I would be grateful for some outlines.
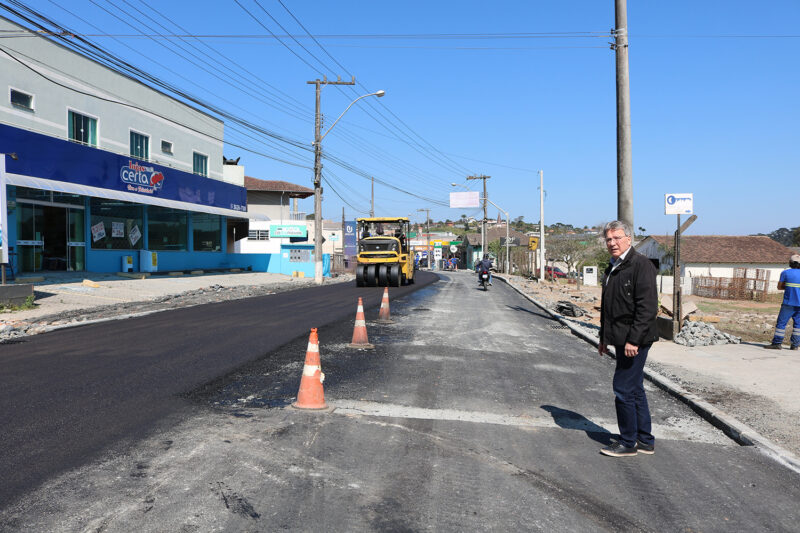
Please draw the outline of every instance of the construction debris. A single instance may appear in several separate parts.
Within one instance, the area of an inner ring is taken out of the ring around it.
[[[680,332],[674,339],[675,343],[691,347],[698,346],[702,346],[732,344],[737,344],[741,343],[741,338],[720,331],[710,324],[700,321],[693,322],[686,319]]]

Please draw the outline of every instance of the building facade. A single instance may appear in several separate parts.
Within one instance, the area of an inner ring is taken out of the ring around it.
[[[59,270],[118,272],[130,256],[134,270],[178,270],[202,268],[245,268],[267,270],[266,259],[235,254],[233,242],[237,229],[242,237],[246,232],[248,218],[267,218],[248,213],[242,166],[223,164],[224,128],[222,121],[6,19],[0,18],[0,30],[7,35],[0,50],[0,153],[6,154],[4,179],[7,187],[7,227],[1,228],[9,248],[9,261],[17,273]]]

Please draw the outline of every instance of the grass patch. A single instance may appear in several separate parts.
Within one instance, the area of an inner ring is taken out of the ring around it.
[[[35,302],[35,296],[33,295],[28,296],[23,304],[17,306],[11,305],[0,305],[0,312],[10,312],[28,310],[33,309],[38,305]]]

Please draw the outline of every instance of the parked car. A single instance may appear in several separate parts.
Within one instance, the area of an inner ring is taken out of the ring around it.
[[[557,267],[546,266],[545,270],[547,276],[554,278],[566,278],[567,274]]]

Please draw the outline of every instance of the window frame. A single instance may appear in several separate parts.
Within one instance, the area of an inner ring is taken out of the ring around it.
[[[150,161],[150,142],[151,136],[139,131],[129,127],[129,141],[132,145],[132,141],[131,137],[134,135],[138,135],[142,137],[146,140],[146,144],[145,149],[146,153],[144,157],[134,154],[132,150],[133,146],[129,146],[129,150],[130,156],[146,161]]]
[[[100,145],[100,121],[98,117],[71,107],[67,107],[67,136],[70,141],[86,146],[98,148]],[[73,138],[69,136],[69,131],[71,124],[71,114],[75,114],[94,120],[95,128],[95,143],[91,145],[91,142],[84,142]]]
[[[193,167],[192,173],[198,175],[208,178],[208,168],[209,158],[208,154],[205,154],[196,150],[193,150],[193,163],[192,167]],[[202,156],[205,160],[205,173],[197,172],[195,165],[195,156]]]
[[[174,146],[173,142],[165,140],[166,139],[161,139],[161,152],[170,155],[174,155]],[[169,146],[169,150],[165,150],[165,143]]]
[[[35,94],[24,91],[11,86],[9,86],[9,103],[13,108],[31,112],[36,112],[35,100],[36,102]],[[15,92],[25,95],[30,97],[30,107],[24,106],[14,102],[12,97]]]

